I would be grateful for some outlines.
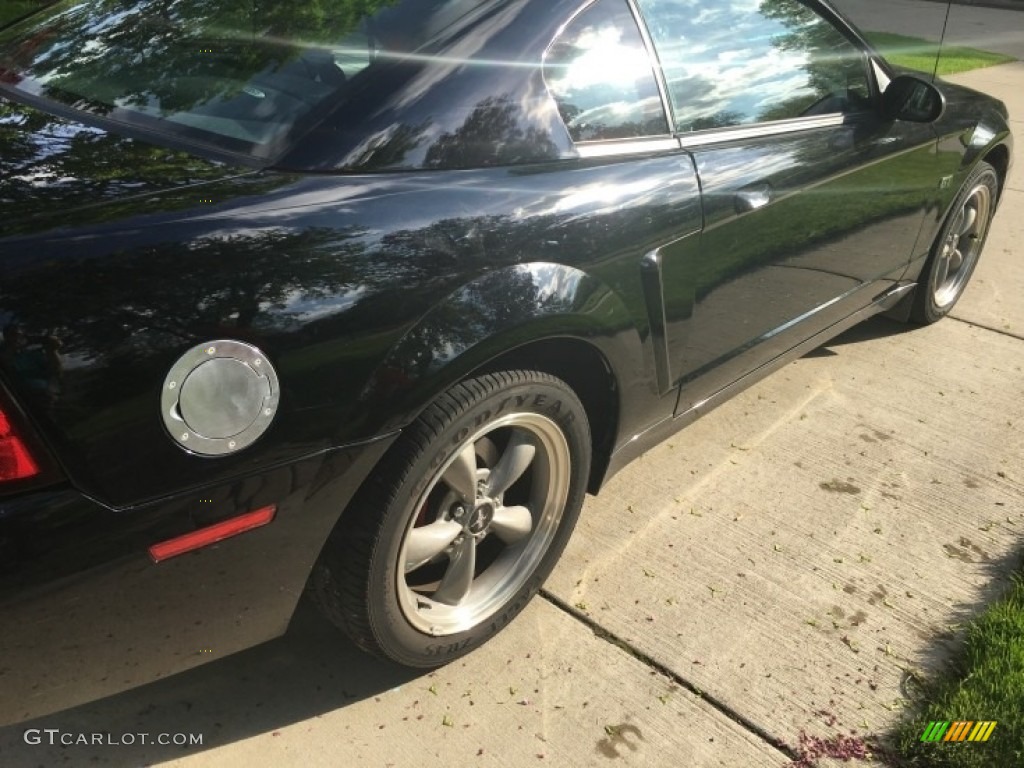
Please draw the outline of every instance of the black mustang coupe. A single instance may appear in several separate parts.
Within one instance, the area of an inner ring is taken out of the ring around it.
[[[0,722],[14,722],[99,697],[196,664],[280,635],[307,587],[332,620],[364,649],[412,667],[439,666],[476,648],[514,619],[552,570],[574,527],[584,496],[649,447],[771,371],[876,312],[926,324],[947,315],[971,278],[1007,176],[1013,149],[1004,105],[978,93],[896,71],[823,0],[62,0],[0,29]]]

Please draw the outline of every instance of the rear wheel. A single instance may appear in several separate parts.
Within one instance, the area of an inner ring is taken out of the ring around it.
[[[346,512],[328,541],[314,574],[313,591],[328,617],[366,650],[412,667],[439,666],[470,651],[505,627],[539,589],[564,548],[582,505],[590,463],[590,437],[585,411],[566,383],[543,373],[516,371],[487,375],[458,384],[437,400],[402,436]]]
[[[990,164],[982,162],[972,171],[956,199],[948,219],[933,245],[931,255],[923,270],[915,297],[911,318],[918,323],[932,323],[946,316],[958,301],[969,281],[980,257],[995,210],[999,187],[998,174]]]

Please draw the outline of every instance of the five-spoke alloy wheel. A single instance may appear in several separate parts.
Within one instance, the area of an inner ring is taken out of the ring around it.
[[[450,635],[474,627],[508,602],[536,569],[559,527],[568,493],[571,458],[566,440],[556,423],[546,416],[526,412],[500,418],[468,437],[449,464],[435,476],[419,499],[399,556],[401,568],[396,569],[400,606],[407,620],[420,630],[434,636]]]
[[[361,491],[331,536],[313,579],[314,591],[328,616],[365,649],[412,667],[440,666],[468,652],[507,625],[537,591],[559,557],[574,526],[583,498],[590,465],[590,436],[585,410],[569,387],[556,378],[537,372],[512,371],[487,375],[458,384],[438,399],[403,435],[388,454],[371,483]]]
[[[913,319],[922,323],[932,323],[948,314],[963,293],[979,260],[995,210],[999,187],[999,181],[995,169],[983,161],[972,171],[954,202],[949,215],[933,246],[931,255],[922,272],[912,314]]]

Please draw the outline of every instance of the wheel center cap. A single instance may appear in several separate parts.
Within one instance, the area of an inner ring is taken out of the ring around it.
[[[478,505],[471,516],[468,527],[469,532],[475,534],[479,534],[488,528],[493,520],[495,510],[495,506],[493,502],[487,501]]]

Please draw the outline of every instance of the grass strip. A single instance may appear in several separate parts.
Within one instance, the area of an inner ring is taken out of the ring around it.
[[[865,36],[892,65],[932,74],[938,57],[938,76],[945,76],[967,71],[1015,61],[1014,57],[960,46],[942,46],[940,57],[939,44],[927,40],[884,32],[866,32]]]
[[[930,768],[988,768],[1024,766],[1024,722],[1021,718],[1021,707],[1024,700],[1024,573],[1014,574],[1008,593],[991,605],[967,626],[964,644],[943,676],[926,684],[923,699],[927,703],[911,721],[904,722],[897,730],[894,741],[897,750],[909,766],[926,766]],[[921,742],[921,738],[930,721],[997,721],[989,741],[982,743]]]

